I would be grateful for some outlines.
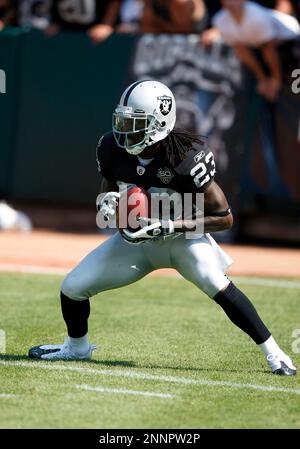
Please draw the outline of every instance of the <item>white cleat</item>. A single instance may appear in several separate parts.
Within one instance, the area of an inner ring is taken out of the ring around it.
[[[267,360],[273,374],[290,376],[292,375],[296,375],[297,370],[296,369],[296,368],[293,364],[289,356],[282,352],[281,354],[277,354],[275,355],[271,354],[267,356]]]
[[[76,353],[75,348],[71,346],[68,337],[66,337],[64,343],[59,345],[42,345],[33,347],[29,350],[28,354],[29,358],[48,360],[87,360],[91,359],[92,353],[96,348],[96,345],[89,345],[89,348],[86,353]]]

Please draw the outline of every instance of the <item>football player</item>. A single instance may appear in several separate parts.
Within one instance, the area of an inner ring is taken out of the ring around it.
[[[209,233],[230,229],[233,219],[225,194],[214,180],[215,166],[213,154],[203,139],[188,132],[174,128],[176,119],[175,99],[169,88],[158,81],[136,81],[125,90],[113,115],[113,131],[106,134],[100,139],[97,149],[98,166],[102,177],[102,192],[106,193],[99,203],[99,212],[106,220],[114,216],[120,195],[119,188],[122,184],[136,185],[150,192],[204,193],[204,215],[190,218],[147,221],[137,230],[126,230],[116,233],[93,251],[64,279],[61,289],[61,307],[68,334],[63,344],[34,346],[29,352],[29,357],[47,360],[59,360],[90,359],[94,346],[90,344],[88,336],[88,321],[90,310],[90,298],[100,292],[131,284],[156,269],[167,267],[175,268],[184,278],[197,286],[218,304],[233,323],[250,336],[263,353],[273,373],[281,375],[294,375],[297,371],[290,358],[281,350],[249,299],[228,278],[225,273],[232,260],[218,245]],[[205,232],[193,238],[186,238],[186,234],[197,225],[200,220]]]

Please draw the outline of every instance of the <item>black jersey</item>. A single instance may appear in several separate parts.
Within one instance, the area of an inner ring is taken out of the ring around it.
[[[215,175],[215,168],[214,155],[205,142],[201,143],[193,143],[192,147],[188,150],[184,159],[177,162],[173,166],[168,162],[163,143],[162,149],[152,161],[146,166],[141,166],[138,157],[130,154],[124,149],[119,147],[116,143],[112,132],[104,135],[100,140],[97,147],[97,160],[99,172],[108,180],[118,184],[122,183],[133,184],[145,189],[156,188],[170,190],[181,193],[203,192],[212,181]]]

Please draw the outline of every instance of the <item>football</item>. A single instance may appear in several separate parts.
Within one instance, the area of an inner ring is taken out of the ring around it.
[[[150,204],[151,206],[150,196],[147,191],[142,188],[138,187],[132,187],[121,195],[117,209],[116,220],[117,226],[122,235],[124,228],[132,232],[138,231],[141,227],[141,225],[138,221],[139,217],[150,217]]]

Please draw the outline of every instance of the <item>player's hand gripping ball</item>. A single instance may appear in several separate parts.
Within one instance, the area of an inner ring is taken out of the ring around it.
[[[133,234],[139,231],[143,228],[143,224],[139,221],[141,217],[148,218],[150,215],[150,196],[147,191],[139,187],[132,187],[132,188],[122,193],[118,203],[116,219],[118,228],[123,238],[124,238],[132,243],[139,243],[135,242],[136,238],[131,238],[127,235],[125,231]]]
[[[161,220],[151,217],[151,198],[147,191],[138,187],[133,187],[121,195],[117,211],[117,225],[122,237],[130,243],[137,244],[142,243],[148,240],[156,237],[169,235],[169,234],[174,232],[174,226],[172,220]]]

